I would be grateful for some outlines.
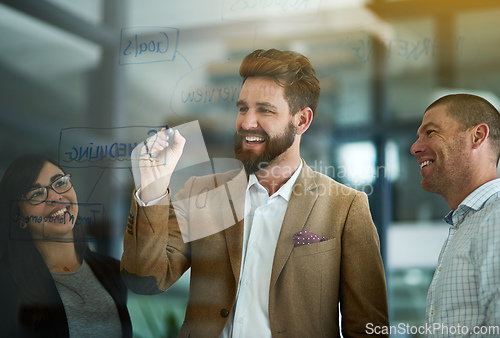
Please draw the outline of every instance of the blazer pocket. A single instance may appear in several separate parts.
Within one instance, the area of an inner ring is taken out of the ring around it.
[[[328,251],[334,250],[338,244],[336,238],[316,243],[303,245],[302,246],[294,247],[292,254],[295,257],[311,255],[317,254]]]

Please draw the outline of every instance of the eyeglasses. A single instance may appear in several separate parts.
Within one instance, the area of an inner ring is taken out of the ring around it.
[[[62,194],[68,191],[72,188],[71,176],[72,175],[68,174],[60,177],[54,181],[48,186],[41,187],[33,189],[24,194],[25,199],[32,205],[36,205],[40,204],[44,202],[48,199],[48,193],[50,188],[58,194]]]

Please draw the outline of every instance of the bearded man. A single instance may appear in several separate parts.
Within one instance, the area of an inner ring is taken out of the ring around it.
[[[248,180],[243,191],[245,215],[232,226],[196,239],[186,240],[179,223],[195,219],[188,207],[175,209],[172,205],[150,205],[150,201],[169,198],[168,188],[170,176],[182,153],[185,140],[177,130],[172,137],[172,145],[164,148],[158,144],[150,153],[154,156],[164,153],[167,158],[164,167],[154,167],[164,173],[152,172],[147,165],[141,168],[141,190],[133,198],[122,258],[122,275],[129,288],[136,293],[153,294],[163,292],[176,282],[186,270],[191,269],[189,297],[184,322],[179,333],[179,337],[340,337],[340,331],[345,337],[372,336],[375,328],[389,327],[386,285],[377,232],[371,217],[366,194],[344,186],[325,176],[310,169],[300,156],[301,137],[309,128],[319,100],[319,81],[307,57],[295,52],[272,49],[254,51],[245,57],[240,68],[243,83],[237,104],[238,110],[235,138],[235,155],[243,164]],[[192,191],[203,191],[208,181],[214,182],[214,178],[205,176],[190,179],[176,196],[176,200],[193,200]],[[223,186],[231,179],[222,174],[215,177],[218,186]],[[167,141],[166,131],[162,131],[158,136]],[[160,175],[163,179],[160,184],[154,179]]]

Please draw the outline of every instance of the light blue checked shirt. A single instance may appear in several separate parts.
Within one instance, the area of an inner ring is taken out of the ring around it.
[[[458,207],[455,211],[451,211],[443,220],[451,225],[449,235],[441,251],[436,269],[428,292],[426,310],[426,333],[428,337],[486,336],[493,337],[500,337],[500,179],[496,179],[483,185],[470,194]]]

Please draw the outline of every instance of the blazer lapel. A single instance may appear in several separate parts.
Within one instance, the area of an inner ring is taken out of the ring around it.
[[[222,175],[218,176],[214,171],[214,185],[217,189],[220,185],[224,185],[226,189],[234,218],[235,224],[229,227],[223,231],[226,239],[228,254],[230,262],[235,279],[236,285],[238,285],[241,267],[243,240],[243,231],[244,217],[239,222],[237,218],[239,214],[235,209],[233,198],[228,188],[227,182],[235,178],[234,171],[230,171],[227,175]],[[243,202],[245,199],[246,189],[246,185],[242,186],[238,185],[243,191],[236,190],[237,194],[243,194]],[[241,203],[237,203],[237,207],[241,207]],[[248,182],[248,176],[246,182]]]
[[[303,230],[306,221],[309,216],[318,197],[317,190],[317,186],[313,178],[314,173],[304,162],[302,170],[294,185],[290,199],[287,208],[283,222],[275,251],[271,277],[271,288],[274,286],[280,274],[294,247],[293,236],[296,232]]]
[[[234,225],[228,228],[224,231],[226,238],[228,253],[235,280],[237,286],[239,281],[239,276],[241,268],[242,255],[243,239],[243,226],[244,218]]]

